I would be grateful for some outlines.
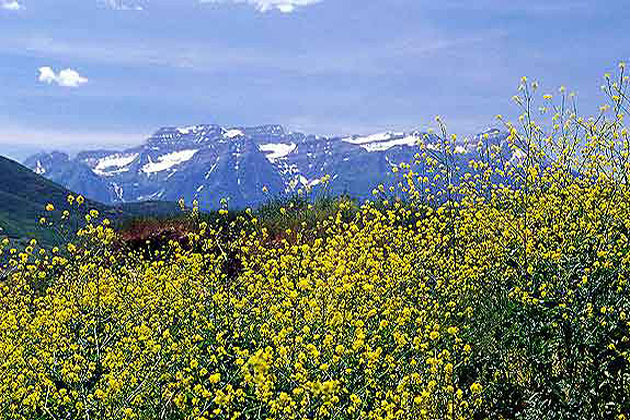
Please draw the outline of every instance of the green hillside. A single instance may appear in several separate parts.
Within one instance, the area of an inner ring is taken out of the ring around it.
[[[72,192],[61,186],[52,182],[14,161],[4,157],[0,156],[0,237],[6,236],[14,240],[23,241],[34,237],[43,242],[49,244],[57,242],[60,238],[49,229],[44,229],[39,223],[39,219],[46,214],[45,207],[50,202],[60,209],[67,207],[66,198]],[[171,214],[177,212],[178,206],[173,203],[159,202],[131,203],[118,206],[108,206],[97,202],[86,200],[84,207],[88,209],[96,209],[116,221],[131,217]],[[77,224],[79,214],[75,212],[70,220],[70,224]]]

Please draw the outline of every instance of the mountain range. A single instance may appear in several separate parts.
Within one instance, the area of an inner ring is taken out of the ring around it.
[[[197,198],[203,209],[219,208],[221,199],[227,199],[231,208],[241,208],[259,205],[273,196],[292,194],[301,189],[315,191],[322,187],[322,180],[329,176],[327,188],[331,194],[347,194],[356,198],[367,198],[375,185],[391,183],[395,178],[391,169],[400,163],[412,161],[415,154],[425,148],[436,149],[437,137],[421,132],[388,132],[363,136],[327,137],[287,131],[280,125],[267,125],[251,127],[224,127],[214,124],[202,124],[193,126],[161,128],[139,146],[121,150],[97,150],[80,152],[74,158],[63,152],[39,153],[28,158],[23,164],[38,174],[98,202],[111,204],[155,200],[174,202],[183,197],[187,202]],[[458,159],[465,161],[476,154],[476,144],[462,141],[453,146]],[[506,135],[495,128],[485,132],[493,141],[500,142]]]

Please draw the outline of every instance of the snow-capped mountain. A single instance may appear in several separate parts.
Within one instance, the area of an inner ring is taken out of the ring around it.
[[[402,133],[389,132],[365,136],[323,137],[285,131],[283,127],[276,125],[225,128],[218,125],[203,125],[161,128],[140,146],[124,150],[102,150],[81,152],[74,158],[59,152],[37,154],[27,159],[24,164],[37,173],[89,198],[106,203],[158,200],[175,201],[181,198],[189,201],[196,197],[204,209],[217,208],[222,198],[228,198],[231,207],[254,206],[267,200],[268,196],[294,192],[307,187],[315,190],[326,175],[330,176],[329,190],[335,194],[345,193],[359,198],[368,196],[373,188],[380,183],[389,184],[394,178],[391,167],[402,162],[410,162],[421,149],[421,143],[430,148],[434,146],[422,132]],[[457,146],[455,152],[463,156],[474,152],[472,147],[463,144]],[[499,130],[491,130],[491,136],[500,136]]]

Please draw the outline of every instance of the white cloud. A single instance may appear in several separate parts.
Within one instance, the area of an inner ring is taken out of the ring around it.
[[[39,68],[39,76],[38,81],[43,82],[50,84],[56,81],[56,77],[57,77],[54,71],[49,67],[43,67]]]
[[[88,82],[87,78],[82,76],[76,71],[70,68],[62,70],[57,74],[50,66],[39,67],[39,75],[38,80],[43,83],[51,84],[55,83],[60,86],[65,87],[78,87]]]
[[[144,10],[144,1],[138,0],[101,0],[105,7],[113,10],[134,11],[140,11]]]
[[[259,11],[264,12],[275,9],[283,13],[291,13],[298,7],[308,6],[322,1],[323,0],[199,0],[203,3],[223,3],[227,2],[240,3],[246,3],[255,6]]]
[[[23,9],[23,5],[21,4],[16,0],[0,0],[0,9],[15,11],[18,10]]]

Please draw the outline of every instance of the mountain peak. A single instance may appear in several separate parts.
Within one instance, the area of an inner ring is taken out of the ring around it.
[[[183,126],[175,127],[173,126],[163,127],[159,129],[147,139],[146,144],[153,147],[174,146],[179,144],[194,143],[202,143],[214,140],[221,137],[222,129],[219,125],[213,124],[198,124],[200,125]]]
[[[169,126],[160,128],[146,140],[148,146],[161,148],[170,146],[173,147],[183,146],[194,144],[203,144],[224,143],[232,141],[242,137],[256,138],[269,140],[282,138],[286,136],[287,134],[283,126],[275,124],[269,124],[249,127],[233,126],[224,127],[217,124],[196,124],[198,125],[180,126]]]

